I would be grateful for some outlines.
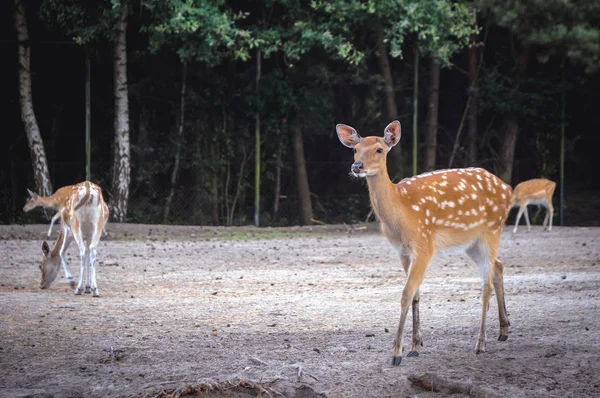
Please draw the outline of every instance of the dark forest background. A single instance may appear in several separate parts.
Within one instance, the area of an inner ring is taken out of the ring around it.
[[[22,212],[28,188],[41,193],[86,180],[86,59],[89,64],[91,132],[90,179],[102,187],[115,221],[212,225],[242,225],[254,223],[267,226],[364,221],[370,210],[366,185],[348,176],[353,153],[338,142],[334,125],[345,122],[364,135],[381,135],[385,126],[396,118],[402,123],[402,140],[387,161],[394,182],[414,173],[413,144],[417,147],[416,169],[418,173],[435,168],[482,166],[512,184],[540,176],[560,182],[561,137],[564,133],[564,225],[600,225],[600,187],[598,145],[600,101],[600,1],[387,1],[257,1],[105,0],[101,1],[11,0],[0,4],[0,108],[3,114],[0,153],[0,223],[46,222],[42,211]],[[23,117],[23,78],[31,75],[31,100],[42,149],[35,143],[31,120]],[[554,197],[555,225],[559,225],[560,183]],[[125,62],[127,82],[115,78]],[[26,34],[16,23],[24,15]],[[31,66],[23,67],[26,55]]]

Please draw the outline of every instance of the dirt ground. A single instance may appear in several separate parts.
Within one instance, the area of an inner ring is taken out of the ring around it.
[[[439,254],[430,265],[421,290],[421,323],[424,345],[419,357],[405,358],[399,367],[391,367],[391,350],[399,316],[399,300],[405,279],[397,255],[373,225],[275,229],[181,227],[109,224],[98,250],[98,284],[101,297],[75,296],[61,273],[49,290],[39,290],[41,246],[46,225],[0,226],[0,397],[147,397],[196,393],[207,396],[251,397],[255,396],[318,397],[600,397],[600,228],[556,227],[549,233],[536,226],[529,234],[523,226],[516,235],[504,230],[499,256],[505,264],[506,300],[511,326],[508,342],[497,342],[498,324],[496,301],[492,300],[487,322],[487,353],[474,354],[480,315],[480,283],[477,269],[463,253]],[[79,255],[72,245],[68,255],[71,272],[79,278]],[[404,339],[410,341],[411,329],[407,327]]]

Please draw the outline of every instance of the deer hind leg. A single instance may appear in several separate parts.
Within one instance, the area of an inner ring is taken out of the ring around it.
[[[90,249],[89,267],[91,292],[93,297],[99,297],[99,292],[96,281],[96,270],[95,266],[96,256],[96,246],[91,246]]]
[[[503,273],[504,267],[503,263],[499,260],[495,258],[493,273],[493,278],[494,290],[496,294],[498,305],[499,318],[500,334],[498,340],[501,341],[506,341],[508,337],[510,323],[508,318],[505,301],[503,278]]]
[[[492,259],[495,259],[495,253],[492,257],[489,248],[489,243],[479,238],[472,246],[467,249],[467,253],[472,260],[476,263],[479,268],[482,280],[482,309],[479,336],[476,346],[476,353],[480,353],[485,352],[486,340],[486,332],[485,330],[486,320],[492,289],[492,276],[491,272],[493,267]]]
[[[394,341],[392,363],[395,367],[401,363],[403,351],[403,332],[408,312],[409,306],[413,305],[413,317],[416,312],[417,319],[413,318],[413,341],[409,355],[414,356],[418,356],[418,348],[421,344],[421,339],[419,329],[418,292],[424,277],[426,269],[432,256],[432,250],[425,250],[421,249],[421,252],[414,255],[413,260],[409,267],[407,280],[403,290],[401,301],[401,314],[399,324]]]
[[[91,241],[90,250],[90,260],[89,264],[90,274],[90,280],[91,290],[93,297],[99,297],[99,291],[97,286],[96,277],[96,266],[97,246],[101,238],[105,223],[106,223],[105,218],[100,218],[96,224],[96,228],[93,236]]]

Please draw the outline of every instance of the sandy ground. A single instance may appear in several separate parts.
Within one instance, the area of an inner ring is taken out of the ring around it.
[[[98,250],[98,283],[101,297],[76,296],[61,274],[50,290],[39,290],[41,245],[46,225],[0,226],[0,397],[117,397],[165,396],[172,391],[186,395],[185,386],[193,386],[210,396],[252,397],[282,394],[287,397],[600,397],[600,228],[556,228],[549,233],[536,226],[529,234],[523,227],[515,236],[505,229],[499,256],[506,265],[505,285],[511,332],[507,342],[497,342],[498,326],[496,301],[492,300],[487,323],[487,353],[474,354],[481,309],[478,271],[464,254],[439,254],[431,264],[421,289],[421,320],[424,345],[420,357],[405,358],[399,367],[391,367],[391,348],[399,317],[399,300],[405,279],[396,254],[373,225],[363,229],[345,226],[277,229],[179,227],[108,224],[109,236],[103,239]],[[69,251],[69,265],[76,279],[79,275],[79,256],[73,245]],[[416,379],[434,381],[426,389],[412,381]],[[410,342],[410,326],[405,335]]]

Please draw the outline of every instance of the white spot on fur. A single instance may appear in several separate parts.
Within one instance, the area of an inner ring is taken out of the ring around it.
[[[419,206],[415,205],[412,205],[412,209],[416,211],[419,211],[420,210]]]

